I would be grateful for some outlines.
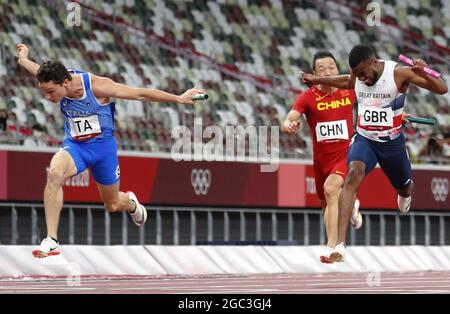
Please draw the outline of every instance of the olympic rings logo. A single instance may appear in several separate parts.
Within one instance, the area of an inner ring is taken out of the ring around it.
[[[198,195],[206,195],[210,186],[212,181],[212,177],[211,173],[209,169],[203,170],[205,169],[193,169],[191,173],[191,183],[194,189],[195,194]]]
[[[431,180],[431,191],[433,194],[435,201],[439,201],[443,202],[446,201],[449,191],[449,179],[447,178],[438,177],[437,179],[436,177]]]

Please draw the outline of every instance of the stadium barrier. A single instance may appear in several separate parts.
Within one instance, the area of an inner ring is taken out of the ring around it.
[[[325,229],[322,211],[318,209],[292,208],[252,208],[147,206],[148,220],[144,226],[137,228],[126,213],[109,214],[102,205],[66,204],[61,213],[59,231],[59,239],[62,244],[103,245],[276,245],[324,245],[326,241]],[[350,245],[382,246],[395,245],[450,245],[450,212],[412,211],[402,215],[398,210],[392,211],[368,210],[362,209],[364,223],[360,229],[351,228],[347,239]],[[38,203],[0,203],[0,244],[23,245],[37,245],[46,235],[45,219],[43,205]]]
[[[280,160],[276,172],[262,172],[260,167],[265,164],[254,162],[207,161],[189,161],[177,162],[172,159],[170,154],[156,154],[136,152],[120,152],[119,157],[121,172],[121,187],[123,191],[131,190],[136,194],[141,203],[154,205],[262,207],[311,208],[320,208],[316,194],[312,162],[308,160],[302,161]],[[56,149],[46,149],[36,152],[32,152],[11,146],[8,150],[0,148],[0,201],[41,202],[46,179],[46,172],[51,158]],[[412,210],[422,210],[426,211],[439,210],[449,211],[450,207],[449,187],[450,175],[450,166],[413,166],[413,177],[416,193],[411,206]],[[396,193],[380,168],[376,168],[365,180],[358,191],[358,196],[364,209],[397,209]],[[99,203],[98,189],[90,173],[86,171],[66,181],[64,188],[65,201],[76,203]]]
[[[320,246],[160,246],[87,246],[70,245],[62,247],[62,255],[39,259],[34,258],[31,253],[32,246],[0,246],[0,279],[21,279],[41,277],[54,277],[81,278],[89,276],[149,276],[186,275],[243,274],[353,272],[394,272],[417,271],[450,271],[450,246],[428,247],[424,246],[348,247],[346,262],[329,265],[321,264],[318,258],[324,248]]]

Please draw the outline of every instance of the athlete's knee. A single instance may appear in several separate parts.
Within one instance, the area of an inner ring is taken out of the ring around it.
[[[50,167],[47,174],[47,183],[53,185],[61,185],[64,180],[64,171],[56,167]]]
[[[105,201],[104,206],[108,212],[112,213],[117,212],[122,210],[122,207],[120,203],[118,202],[110,202],[106,203]]]
[[[355,186],[353,185],[358,185],[361,183],[365,176],[365,170],[363,166],[358,165],[354,165],[349,168],[347,176],[345,181],[345,185],[350,185]]]
[[[325,198],[328,199],[336,198],[339,196],[339,192],[341,187],[333,184],[325,184],[324,186],[324,190]]]

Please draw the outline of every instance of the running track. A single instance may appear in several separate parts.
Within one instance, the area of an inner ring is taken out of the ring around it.
[[[71,294],[128,294],[238,294],[315,294],[356,293],[360,294],[401,293],[429,293],[433,294],[450,293],[450,272],[399,272],[394,273],[336,273],[314,274],[281,274],[259,275],[243,275],[181,276],[164,276],[158,277],[136,276],[108,276],[82,277],[78,285],[74,282],[68,282],[65,277],[55,278],[0,278],[0,294],[28,293],[33,294],[50,294],[54,293]]]

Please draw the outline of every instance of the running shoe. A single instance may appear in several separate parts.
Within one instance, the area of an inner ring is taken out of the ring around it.
[[[320,256],[320,262],[325,264],[329,264],[333,263],[330,258],[330,254],[333,252],[333,248],[326,246],[324,254]]]
[[[350,219],[350,221],[352,225],[355,229],[359,229],[362,225],[363,223],[363,219],[362,214],[361,214],[359,209],[360,207],[360,202],[357,198],[355,201],[353,210],[352,215]]]
[[[139,203],[136,196],[133,192],[129,191],[128,193],[128,197],[136,204],[136,207],[134,212],[129,212],[130,216],[131,216],[133,221],[138,227],[145,223],[145,222],[147,218],[147,211],[144,206]]]
[[[406,213],[410,210],[412,198],[411,196],[407,197],[406,198],[399,195],[397,200],[398,204],[398,207],[401,213]]]
[[[345,254],[346,248],[344,243],[342,242],[335,247],[333,251],[330,255],[330,261],[333,262],[344,262],[345,260]]]
[[[37,258],[44,258],[48,256],[57,255],[61,254],[60,253],[59,248],[59,243],[50,237],[45,237],[47,238],[43,239],[39,247],[38,247],[32,251],[33,256]]]

